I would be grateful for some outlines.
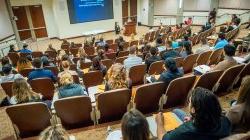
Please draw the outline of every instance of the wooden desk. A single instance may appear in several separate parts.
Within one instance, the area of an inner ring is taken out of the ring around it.
[[[124,35],[126,36],[130,36],[132,34],[136,35],[136,23],[134,22],[128,22],[128,23],[124,25],[125,30],[124,31]]]

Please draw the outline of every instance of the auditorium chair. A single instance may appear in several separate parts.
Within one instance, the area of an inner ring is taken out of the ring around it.
[[[31,72],[35,69],[31,68],[26,68],[22,70],[19,72],[23,77],[28,77],[30,72]]]
[[[69,50],[71,54],[75,57],[77,57],[78,52],[79,48],[70,48]]]
[[[132,83],[131,82],[132,86],[136,86],[139,85],[144,84],[145,74],[146,74],[147,66],[144,64],[139,64],[141,65],[132,66],[129,70],[129,77]]]
[[[30,80],[29,82],[34,92],[39,93],[43,95],[43,98],[50,100],[52,99],[54,94],[55,88],[53,81],[49,78],[38,78],[36,79]]]
[[[218,50],[214,50],[211,55],[208,62],[208,65],[213,65],[217,64],[220,60],[223,52],[223,49],[216,49]]]
[[[71,64],[69,69],[73,71],[76,71],[77,69],[77,65],[75,64]]]
[[[137,46],[138,46],[139,42],[138,40],[135,40],[130,42],[130,47],[134,45]]]
[[[20,57],[26,57],[32,53],[21,53],[23,52],[19,53]]]
[[[116,89],[118,90],[114,90],[103,92],[105,93],[98,94],[97,98],[96,115],[97,121],[99,124],[102,123],[118,120],[120,120],[122,117],[127,111],[127,106],[128,106],[130,102],[131,92],[129,89]]]
[[[49,58],[52,59],[56,60],[57,54],[57,52],[53,51],[45,51],[45,54],[48,54]]]
[[[24,138],[33,136],[37,136],[45,129],[50,125],[51,114],[46,104],[39,102],[41,103],[36,102],[38,103],[28,103],[11,106],[6,108],[6,111],[13,125],[16,130],[14,131],[22,138]]]
[[[112,44],[110,44],[109,48],[115,51],[116,52],[117,52],[118,46],[118,44],[116,43]]]
[[[105,41],[108,45],[110,45],[114,43],[113,39],[110,39]]]
[[[187,76],[175,79],[176,80],[171,81],[167,88],[165,95],[166,95],[166,102],[164,106],[165,109],[169,109],[170,108],[184,106],[186,102],[188,95],[192,88],[196,78],[197,77],[193,75],[191,76]]]
[[[207,51],[205,52],[204,52],[200,54],[199,55],[196,62],[196,66],[203,65],[207,65],[207,63],[212,53],[212,51]]]
[[[2,84],[1,82],[1,87],[2,87],[6,94],[7,95],[10,97],[12,97],[12,86],[13,82],[3,82]]]
[[[129,46],[130,43],[128,42],[124,42],[123,44],[123,48],[124,50],[128,50]]]
[[[197,44],[197,40],[199,35],[194,35],[192,39],[192,44],[193,46]]]
[[[220,77],[223,73],[223,71],[221,71],[217,70],[219,71],[214,71],[208,72],[200,76],[197,82],[194,87],[194,88],[199,87],[205,88],[211,90],[212,92],[213,88]]]
[[[235,84],[235,86],[236,88],[240,86],[243,78],[246,76],[250,75],[250,63],[247,63],[243,69],[240,73],[238,78]]]
[[[152,31],[150,34],[150,38],[149,41],[152,42],[154,41],[155,37],[155,35],[156,31]]]
[[[95,51],[95,48],[91,46],[84,46],[85,53],[89,56],[92,55],[94,55]]]
[[[194,66],[199,55],[197,54],[192,54],[188,56],[184,59],[183,64],[182,66],[185,74],[192,72]]]
[[[178,67],[182,67],[184,59],[183,57],[177,57],[173,59],[176,61],[176,66]]]
[[[197,38],[196,45],[197,43],[198,45],[201,40],[203,36],[204,32],[203,32],[199,34]]]
[[[122,57],[128,56],[129,55],[129,51],[120,51],[118,54],[117,58]]]
[[[164,64],[164,62],[162,61],[155,61],[157,62],[153,62],[149,67],[148,72],[149,75],[155,75],[153,74],[157,75],[161,74],[164,70],[163,66]]]
[[[87,73],[84,73],[83,76],[83,83],[87,90],[88,90],[89,87],[96,86],[102,84],[103,84],[103,75],[101,71],[91,71]]]
[[[49,70],[56,76],[57,76],[59,72],[58,68],[56,67],[58,66],[46,66],[43,68]]]
[[[155,40],[156,40],[160,33],[160,30],[158,29],[155,34],[154,39]]]
[[[57,100],[54,102],[54,106],[56,113],[56,114],[60,119],[64,128],[69,129],[67,130],[71,129],[83,127],[92,125],[95,123],[91,120],[94,120],[94,115],[92,111],[91,100],[90,102],[90,97],[86,96],[73,96],[75,97],[70,97]]]
[[[142,85],[136,88],[136,91],[134,101],[135,107],[140,111],[145,114],[154,112],[158,111],[159,107],[159,100],[164,93],[165,95],[166,89],[166,84],[163,82],[157,82],[155,83],[151,83]]]
[[[101,60],[102,63],[104,63],[102,64],[106,66],[107,70],[112,66],[113,62],[113,60],[109,59],[103,59],[105,60]]]
[[[88,57],[92,62],[93,58],[94,58],[98,55],[94,54],[92,55],[88,55]]]
[[[128,58],[128,56],[123,56],[125,57],[120,57],[115,59],[115,63],[119,63],[123,64],[124,60]]]
[[[64,50],[69,50],[69,44],[63,44],[62,46],[61,44],[61,49]]]
[[[92,64],[92,62],[83,62],[85,63],[80,63],[80,69],[82,69],[82,70],[87,68],[91,68],[90,67]]]
[[[115,60],[116,58],[116,52],[111,52],[113,53],[107,53],[106,56],[108,59]]]
[[[39,58],[43,56],[43,52],[39,51],[33,51],[31,54],[33,58]]]
[[[236,82],[236,80],[237,80],[240,73],[244,67],[246,65],[238,65],[233,67],[232,67],[224,71],[224,72],[217,82],[213,90],[214,91],[216,95],[220,96],[225,95],[228,91],[232,90],[233,86]]]
[[[14,52],[9,52],[8,55],[9,59],[10,59],[13,66],[16,66],[17,64],[18,59],[19,61],[19,57],[18,53]]]
[[[149,42],[150,36],[150,32],[149,32],[145,34],[144,38],[144,42]]]

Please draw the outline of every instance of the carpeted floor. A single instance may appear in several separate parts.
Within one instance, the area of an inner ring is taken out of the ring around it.
[[[12,126],[11,122],[6,113],[5,108],[0,108],[0,139],[10,136],[14,134],[14,130]],[[88,138],[90,140],[102,140],[106,138],[106,132],[107,128],[106,127],[96,129],[83,132],[85,133],[75,134],[78,139],[84,138]],[[45,51],[48,45],[49,44],[53,44],[53,46],[57,49],[61,48],[60,47],[61,41],[60,41],[56,39],[52,39],[50,40],[46,40],[40,41],[36,43],[31,43],[30,46],[32,50],[36,50]],[[224,110],[228,110],[230,106],[229,107],[229,102],[233,99],[237,99],[237,91],[234,91],[227,95],[228,96],[220,97],[219,99]],[[138,27],[138,35],[136,35],[136,38],[139,38],[148,31],[148,27]],[[104,39],[108,39],[115,38],[116,36],[112,33],[108,33],[104,34]],[[84,39],[85,38],[81,37],[79,38],[71,39],[68,41],[73,41],[77,43],[82,43]],[[247,35],[249,31],[244,29],[245,30],[241,30],[238,36],[239,37],[243,37]],[[201,28],[199,27],[193,27],[191,31],[196,32]],[[119,128],[120,126],[115,124],[114,128]],[[5,94],[1,91],[0,90],[0,95],[2,96]],[[199,46],[199,45],[194,46],[194,48],[200,47]],[[126,40],[129,40],[129,37],[125,37]]]

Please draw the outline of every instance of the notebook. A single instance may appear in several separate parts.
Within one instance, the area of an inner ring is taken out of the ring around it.
[[[197,73],[203,74],[209,72],[211,68],[209,66],[205,65],[200,65],[194,68],[194,72],[196,73],[199,72]]]
[[[245,64],[243,63],[247,60],[245,58],[239,57],[232,57],[238,62],[236,63],[243,64]]]

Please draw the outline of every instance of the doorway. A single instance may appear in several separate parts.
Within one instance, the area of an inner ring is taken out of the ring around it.
[[[19,36],[21,41],[28,39],[33,39],[37,40],[37,39],[49,37],[48,36],[43,12],[42,5],[31,5],[29,6],[13,6],[12,8],[14,16],[14,19],[16,23]]]

